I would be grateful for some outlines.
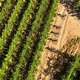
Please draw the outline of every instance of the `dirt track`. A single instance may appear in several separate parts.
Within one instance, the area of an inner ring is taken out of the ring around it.
[[[52,25],[50,28],[50,31],[48,37],[49,35],[49,37],[46,42],[46,44],[43,51],[40,59],[41,63],[41,64],[38,68],[38,70],[36,76],[36,80],[53,80],[53,76],[51,74],[53,70],[53,72],[55,74],[54,70],[55,71],[59,72],[58,71],[57,69],[55,70],[51,67],[49,66],[54,66],[51,64],[54,64],[54,60],[56,59],[58,54],[56,54],[56,50],[60,50],[63,46],[64,45],[68,42],[66,41],[69,40],[76,36],[80,36],[80,20],[78,20],[76,16],[72,16],[72,14],[69,14],[67,11],[66,7],[62,4],[59,3],[58,9],[57,13],[63,15],[67,15],[64,17],[62,17],[59,15],[56,16],[54,21]],[[53,26],[53,25],[62,26],[59,28],[57,28]],[[46,73],[45,71],[46,69]],[[49,74],[46,74],[47,73]]]

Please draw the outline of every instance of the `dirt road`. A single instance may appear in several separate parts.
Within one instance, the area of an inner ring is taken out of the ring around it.
[[[55,75],[55,72],[53,71],[57,71],[59,70],[54,70],[53,67],[50,66],[54,66],[51,64],[54,64],[54,59],[56,59],[58,54],[56,54],[56,51],[61,49],[63,46],[64,45],[66,44],[67,40],[69,40],[76,36],[80,36],[80,20],[77,20],[79,19],[75,16],[72,16],[72,14],[69,14],[67,11],[67,9],[64,5],[64,4],[59,3],[58,7],[57,16],[56,16],[52,25],[50,28],[50,31],[48,36],[49,36],[46,42],[46,44],[43,51],[40,59],[41,63],[39,67],[38,66],[38,70],[36,76],[36,80],[53,80],[53,75],[51,75],[52,71]]]

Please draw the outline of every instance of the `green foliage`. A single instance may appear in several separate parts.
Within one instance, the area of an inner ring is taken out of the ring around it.
[[[32,58],[33,62],[31,64],[29,72],[28,70],[28,75],[26,75],[26,80],[35,80],[35,73],[40,62],[39,59],[40,53],[42,50],[45,43],[45,40],[47,36],[47,34],[49,31],[49,26],[52,24],[50,24],[53,19],[53,18],[55,15],[56,8],[57,4],[57,0],[53,0],[53,1],[49,15],[47,17],[46,21],[47,21],[45,25],[44,26],[45,28],[43,32],[42,33],[41,39],[39,43],[35,52],[34,53],[33,60]]]
[[[14,80],[18,80],[20,78],[21,74],[22,73],[20,68],[23,68],[23,65],[25,65],[25,63],[28,64],[26,63],[28,59],[31,54],[29,53],[32,49],[33,46],[36,39],[33,39],[36,37],[33,38],[32,34],[37,34],[37,32],[41,26],[40,25],[42,22],[42,20],[46,10],[47,10],[47,7],[49,3],[49,0],[42,0],[42,2],[38,11],[36,14],[36,17],[33,23],[32,22],[31,31],[29,33],[28,38],[27,36],[26,44],[24,44],[24,48],[20,56],[20,58],[19,62],[16,67],[16,71],[15,71],[13,76],[14,78]]]
[[[4,4],[0,13],[0,30],[5,24],[5,28],[3,28],[2,36],[0,38],[0,54],[4,53],[3,54],[7,57],[4,60],[0,69],[0,80],[7,80],[10,71],[12,72],[11,77],[10,75],[11,80],[17,80],[22,79],[23,75],[23,74],[25,75],[24,78],[26,80],[35,80],[35,76],[37,69],[38,65],[40,64],[39,57],[42,54],[40,54],[43,49],[44,44],[45,46],[45,40],[46,42],[47,35],[49,31],[51,23],[52,22],[55,15],[56,10],[57,6],[58,0],[41,0],[41,4],[39,0],[30,0],[30,2],[26,8],[24,12],[23,8],[24,6],[27,2],[27,0],[6,0],[6,2]],[[76,69],[80,67],[80,55],[76,55],[73,59],[73,60],[70,64],[67,71],[63,77],[62,76],[62,80],[73,80],[74,76],[76,76]],[[9,49],[7,54],[5,55],[3,50],[5,45],[7,44],[7,41],[10,36],[11,39],[11,35],[13,32],[13,38],[11,44],[9,45]],[[80,10],[80,0],[74,0],[75,4],[74,7],[78,10]],[[19,24],[17,23],[20,16],[19,16],[21,13],[23,9],[24,13],[21,19],[19,26],[15,26],[15,24]],[[27,71],[28,73],[21,73],[24,71],[24,67],[25,65],[27,66],[28,64],[29,63],[29,67],[29,71]],[[25,42],[23,45],[23,49],[22,49],[21,53],[17,54],[19,50],[22,45],[20,45],[24,42],[22,40],[26,41]],[[29,29],[27,28],[30,28],[29,34],[28,34],[26,39],[24,39],[24,35],[25,37],[27,33],[25,32]],[[35,35],[38,35],[38,31],[41,31],[38,29],[44,29],[41,32],[40,36],[38,37]],[[37,43],[35,50],[33,52],[33,48],[35,45],[35,43]],[[29,60],[32,55],[31,63],[30,64],[28,61],[28,58]],[[10,65],[14,65],[13,66],[13,67],[11,66],[11,70],[9,69]],[[35,42],[39,39],[40,39],[39,42]],[[14,29],[16,32],[14,35]],[[18,58],[18,61],[16,61],[16,58]],[[52,1],[52,3],[49,2]],[[33,36],[34,33],[35,36]],[[46,16],[44,15],[47,14]],[[11,17],[10,15],[11,13]],[[7,19],[9,18],[9,20]],[[1,55],[0,57],[1,59]],[[7,21],[8,20],[8,23]],[[76,44],[76,41],[75,42]],[[18,55],[20,56],[17,56]]]
[[[3,28],[4,22],[7,21],[8,18],[9,18],[9,15],[10,15],[13,9],[14,6],[17,1],[17,0],[14,0],[12,1],[12,0],[6,0],[6,2],[5,2],[3,7],[0,13],[0,29]],[[1,30],[0,31],[1,31]]]
[[[25,65],[26,63],[27,65],[27,59],[30,59],[31,54],[32,56],[31,52],[33,49],[35,43],[38,39],[39,38],[40,38],[40,40],[35,51],[32,53],[34,54],[31,60],[34,62],[31,63],[30,70],[26,72],[28,72],[28,75],[27,73],[25,74],[26,80],[35,80],[34,73],[37,69],[38,64],[39,66],[39,61],[38,57],[40,56],[40,52],[41,52],[43,47],[45,43],[45,40],[47,36],[47,34],[49,31],[49,25],[50,27],[52,20],[53,22],[53,18],[55,15],[56,8],[57,6],[57,1],[59,0],[52,0],[52,2],[51,4],[50,2],[51,0],[42,0],[41,3],[40,2],[39,0],[30,0],[30,2],[23,15],[20,23],[19,26],[15,26],[14,26],[20,16],[18,15],[22,13],[21,12],[23,8],[23,7],[27,1],[25,0],[18,0],[17,4],[14,9],[12,7],[8,7],[11,5],[7,5],[12,3],[14,5],[12,2],[14,0],[7,0],[5,3],[5,4],[1,12],[0,13],[0,21],[1,21],[0,23],[3,24],[2,22],[5,17],[6,20],[5,16],[6,16],[9,15],[5,13],[4,10],[5,9],[7,9],[7,13],[8,11],[9,13],[10,9],[13,9],[13,14],[12,12],[10,17],[8,16],[9,18],[7,25],[6,23],[4,30],[3,28],[2,36],[0,38],[0,51],[1,55],[2,53],[7,57],[5,58],[4,59],[4,60],[2,64],[2,67],[0,69],[0,80],[7,80],[8,76],[10,75],[11,80],[17,80],[21,79],[21,77],[23,73],[22,72],[24,71],[22,71]],[[9,49],[7,54],[5,55],[3,52],[4,46],[6,45],[8,38],[8,37],[12,38],[10,37],[13,32],[14,36],[13,34],[13,39],[11,39],[12,41],[10,45],[9,44]],[[27,41],[26,39],[23,41],[26,41],[23,46],[24,46],[22,52],[18,54],[16,53],[19,51],[20,47],[23,42],[22,40],[23,40],[25,34],[27,34],[26,32],[28,28],[30,28],[29,35],[27,35]],[[41,35],[38,37],[36,36],[32,36],[32,34],[33,34],[37,35],[40,28],[41,29],[43,28]],[[14,33],[14,30],[17,30],[15,35]],[[17,61],[16,60],[17,57],[19,60],[19,62]],[[10,70],[12,74],[9,74]],[[37,10],[37,13],[34,11]],[[41,4],[39,5],[38,5],[39,3]],[[46,16],[44,15],[47,14]],[[34,21],[32,20],[35,19]],[[14,68],[15,70],[12,69]],[[30,23],[30,27],[29,25]],[[15,28],[17,27],[17,29]],[[18,55],[20,56],[17,56]]]
[[[10,63],[14,63],[12,62],[13,61],[12,53],[14,55],[16,54],[14,52],[15,52],[14,50],[18,44],[20,44],[21,41],[20,41],[22,36],[22,34],[25,28],[25,24],[28,23],[28,21],[26,17],[28,16],[28,19],[29,19],[29,16],[28,15],[26,15],[27,11],[26,11],[18,29],[17,35],[16,33],[11,45],[10,45],[10,48],[8,54],[6,56],[5,60],[4,60],[5,62],[2,64],[2,68],[0,69],[0,80],[3,80],[3,78],[6,74],[5,71],[8,69],[8,66]],[[18,16],[21,11],[21,9],[22,9],[23,5],[24,5],[25,1],[21,0],[18,1],[17,5],[15,6],[14,12],[12,13],[12,16],[10,18],[7,25],[6,25],[5,29],[4,29],[2,37],[0,38],[0,48],[3,48],[5,43],[6,43],[6,39],[11,33],[14,26],[14,24],[17,18],[18,18]],[[24,29],[23,26],[24,26]],[[30,8],[30,7],[29,7]],[[30,15],[30,14],[29,14]],[[14,51],[14,52],[13,51]],[[14,53],[14,54],[13,53]]]
[[[0,12],[0,23],[3,23],[1,22],[4,16],[4,15],[6,16],[5,14],[6,14],[6,11],[9,11],[9,10],[11,7],[9,4],[11,4],[12,2],[11,0],[8,0],[5,2],[5,5],[3,6],[2,11]],[[7,10],[5,11],[5,10]],[[14,0],[13,0],[14,1]]]
[[[70,64],[67,71],[63,77],[62,80],[73,80],[73,77],[76,76],[76,70],[79,66],[80,68],[80,55],[78,53],[73,59],[73,60]]]
[[[80,10],[80,0],[74,0],[75,3],[74,8],[77,8],[75,9]]]
[[[5,44],[6,44],[6,42],[8,38],[11,34],[11,33],[14,31],[12,30],[17,28],[13,25],[17,22],[15,21],[17,20],[20,13],[25,3],[25,1],[21,0],[19,0],[16,6],[15,5],[15,9],[14,9],[12,14],[11,15],[11,16],[8,21],[8,24],[5,25],[5,29],[3,30],[2,35],[0,38],[0,49],[3,49]],[[10,1],[11,1],[12,0],[10,0]],[[7,7],[7,6],[6,5],[6,7]]]

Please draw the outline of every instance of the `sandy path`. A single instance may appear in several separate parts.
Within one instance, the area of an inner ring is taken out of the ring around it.
[[[64,5],[59,3],[58,9],[57,13],[63,15],[61,14],[66,14],[66,15],[63,19],[61,16],[57,15],[51,27],[50,26],[50,31],[48,37],[49,35],[49,37],[46,42],[46,44],[43,51],[40,59],[41,63],[41,64],[38,68],[38,70],[36,76],[36,80],[53,80],[53,76],[51,74],[53,70],[53,74],[54,74],[56,73],[54,72],[59,70],[55,70],[51,67],[52,65],[50,64],[54,64],[54,60],[56,59],[58,54],[56,54],[56,50],[60,50],[63,46],[64,45],[66,44],[67,40],[68,40],[74,37],[75,36],[80,36],[80,20],[78,20],[75,16],[71,16],[71,14],[68,14],[68,13],[65,6]],[[58,25],[62,27],[60,28],[53,27],[54,24],[58,26]],[[45,71],[46,69],[46,73]],[[46,74],[47,73],[49,74]]]

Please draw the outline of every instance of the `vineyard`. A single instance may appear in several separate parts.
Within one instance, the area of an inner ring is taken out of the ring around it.
[[[49,26],[51,25],[51,21],[52,22],[55,15],[55,11],[57,6],[57,0],[29,0],[7,0],[1,4],[4,5],[0,7],[1,11],[0,12],[0,80],[35,80],[34,78],[34,74],[33,74],[36,70],[36,68],[39,63],[38,56],[39,58],[40,52],[45,42],[45,38],[47,37],[46,33],[47,34],[49,30]]]
[[[36,80],[35,76],[37,72],[38,67],[40,64],[40,59],[41,53],[43,50],[46,43],[46,39],[48,38],[48,34],[50,30],[50,26],[53,25],[54,18],[56,17],[58,4],[58,0],[1,0],[0,3],[0,80]],[[76,79],[77,75],[74,74],[77,74],[76,68],[79,72],[80,66],[80,57],[79,55],[75,55],[75,57],[71,58],[71,62],[69,62],[70,64],[69,68],[68,68],[66,73],[61,76],[61,79],[56,79],[59,80],[73,80],[74,77],[74,80],[80,80],[80,78]],[[39,80],[55,80],[53,79],[36,79]],[[58,40],[54,39],[53,42],[55,41],[56,42]],[[79,43],[80,38],[79,40],[77,37],[78,43]],[[62,48],[63,51],[66,45]],[[55,31],[55,34],[58,34],[58,32],[56,33]],[[58,55],[60,54],[55,53]],[[59,27],[58,27],[56,28],[61,28]],[[79,52],[80,51],[76,52],[79,53]],[[77,2],[76,5],[78,4]],[[66,60],[65,62],[67,63]],[[56,66],[56,61],[55,64]],[[70,47],[69,45],[68,47]],[[57,62],[57,59],[56,60]],[[76,66],[77,65],[79,66]]]

